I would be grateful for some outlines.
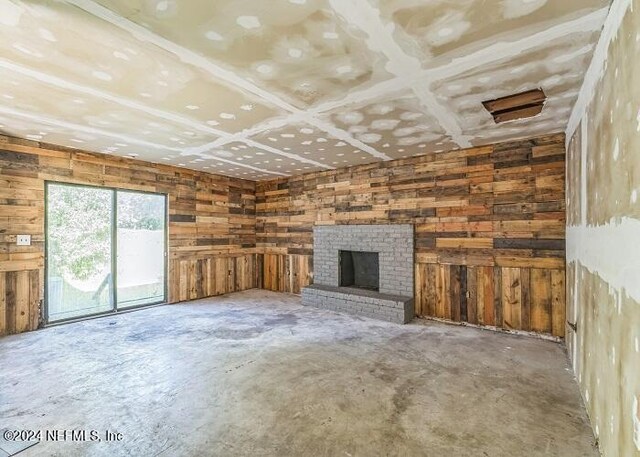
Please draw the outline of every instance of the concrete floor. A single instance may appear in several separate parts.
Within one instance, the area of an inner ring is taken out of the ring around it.
[[[552,342],[424,321],[405,326],[301,307],[299,297],[255,290],[180,305],[156,307],[126,314],[65,325],[0,339],[0,429],[78,429],[122,432],[122,442],[63,442],[43,441],[19,455],[186,456],[596,456],[592,434],[562,346]]]

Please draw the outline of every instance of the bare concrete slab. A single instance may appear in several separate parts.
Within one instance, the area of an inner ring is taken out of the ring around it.
[[[592,434],[562,346],[551,342],[429,322],[401,325],[301,306],[299,297],[255,290],[179,305],[157,307],[118,316],[80,322],[0,339],[0,429],[65,430],[95,430],[103,441],[96,442],[44,440],[19,455],[102,456],[489,456],[596,456]],[[104,432],[122,433],[122,440],[105,442]]]

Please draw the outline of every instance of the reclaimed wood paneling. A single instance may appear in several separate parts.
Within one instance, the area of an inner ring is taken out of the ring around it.
[[[256,183],[256,218],[259,282],[264,288],[287,291],[298,290],[310,281],[313,252],[313,225],[414,223],[416,254],[415,290],[416,314],[517,330],[527,330],[563,335],[564,305],[565,228],[565,207],[564,188],[565,156],[564,135],[559,134],[512,142],[328,171]],[[301,262],[309,266],[308,274],[294,277],[288,265]]]
[[[40,285],[41,283],[39,270],[23,270],[21,271],[10,271],[0,272],[0,335],[4,334],[19,333],[35,328],[38,323],[38,306],[40,299]]]
[[[242,256],[221,256],[197,259],[179,259],[174,261],[173,266],[170,270],[170,283],[176,285],[171,288],[170,302],[176,302],[190,300],[244,290],[256,287],[256,280],[255,267],[256,257],[253,253]]]
[[[259,287],[273,291],[300,294],[302,288],[312,283],[312,257],[303,255],[289,255],[265,254],[263,255],[258,255],[258,262],[262,264],[259,270]]]
[[[416,264],[416,294],[415,299],[416,315],[434,317],[478,325],[490,326],[508,330],[521,330],[552,334],[560,337],[564,336],[565,305],[564,290],[564,270],[544,270],[527,268],[473,267],[431,264]],[[428,293],[433,290],[435,295]]]
[[[4,136],[0,136],[0,334],[21,332],[38,328],[40,303],[43,296],[44,221],[44,184],[46,180],[166,193],[169,198],[169,261],[168,269],[169,301],[174,302],[204,297],[255,287],[255,183],[248,181],[179,168],[69,149]],[[32,234],[32,246],[15,246],[16,234]]]

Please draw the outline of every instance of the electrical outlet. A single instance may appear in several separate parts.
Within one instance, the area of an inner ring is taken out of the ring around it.
[[[31,235],[17,235],[16,242],[17,246],[30,246],[31,244]]]

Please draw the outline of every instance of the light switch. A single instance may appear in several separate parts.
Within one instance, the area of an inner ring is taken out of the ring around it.
[[[19,246],[30,246],[31,244],[31,235],[17,235],[17,239],[16,244]]]

